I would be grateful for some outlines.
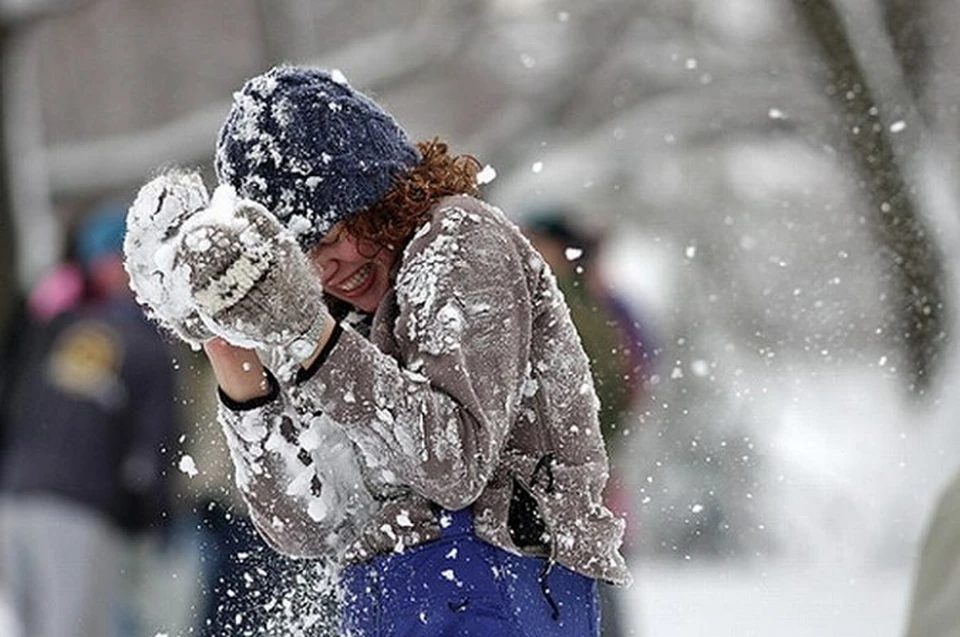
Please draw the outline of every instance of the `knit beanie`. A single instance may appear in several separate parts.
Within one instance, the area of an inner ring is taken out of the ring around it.
[[[220,182],[232,185],[240,196],[259,202],[272,212],[296,237],[304,252],[316,245],[334,224],[368,208],[390,189],[393,175],[415,166],[421,157],[402,128],[373,100],[350,87],[342,73],[306,67],[280,66],[247,81],[234,98],[232,107],[219,133],[214,167]]]
[[[76,256],[80,263],[85,267],[97,260],[107,255],[121,255],[126,228],[126,207],[122,202],[113,201],[103,205],[83,218],[76,230],[73,245]]]

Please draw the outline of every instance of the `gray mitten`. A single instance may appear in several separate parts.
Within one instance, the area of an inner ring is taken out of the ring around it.
[[[175,247],[183,224],[192,216],[209,206],[209,195],[198,173],[172,169],[154,178],[142,187],[127,214],[124,244],[125,266],[130,278],[130,285],[148,317],[158,321],[161,325],[194,347],[213,336],[208,327],[203,323],[193,305],[186,282],[174,268]]]
[[[304,360],[313,353],[326,321],[330,320],[318,275],[292,236],[269,211],[256,202],[238,198],[231,187],[223,185],[216,189],[210,207],[190,219],[178,244],[174,267],[183,268],[194,305],[213,332],[235,345],[266,349],[281,348],[297,360]]]

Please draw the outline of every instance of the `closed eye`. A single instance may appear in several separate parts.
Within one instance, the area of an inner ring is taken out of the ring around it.
[[[323,238],[317,246],[328,247],[338,242],[344,229],[343,225],[338,224],[333,227]]]

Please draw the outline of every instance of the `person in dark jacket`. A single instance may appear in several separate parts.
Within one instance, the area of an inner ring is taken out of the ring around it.
[[[440,139],[413,145],[393,118],[334,71],[280,66],[244,84],[220,132],[215,163],[220,184],[208,203],[199,178],[163,174],[145,186],[131,210],[126,262],[140,299],[169,329],[204,348],[220,384],[220,418],[236,468],[236,479],[258,531],[283,554],[327,560],[344,590],[342,633],[359,636],[410,635],[590,636],[598,634],[597,580],[626,584],[631,578],[619,549],[624,525],[602,503],[609,467],[598,420],[599,405],[586,357],[549,266],[503,212],[476,198],[479,165],[472,157],[452,155]]]
[[[582,220],[583,214],[570,206],[557,204],[532,211],[523,221],[522,230],[551,267],[589,359],[595,387],[600,399],[600,426],[611,460],[611,476],[604,494],[607,506],[627,521],[625,547],[629,549],[630,534],[634,529],[633,498],[625,468],[631,460],[627,445],[630,429],[639,423],[637,415],[646,392],[646,384],[654,364],[654,348],[646,330],[642,329],[635,315],[604,281],[599,261],[604,237],[600,231],[589,229]],[[635,633],[628,630],[629,618],[615,586],[600,585],[602,617],[601,637],[617,637]]]
[[[76,251],[88,284],[88,295],[82,304],[34,321],[12,394],[0,475],[0,539],[3,551],[3,574],[24,634],[30,637],[109,637],[117,631],[121,565],[127,545],[122,538],[162,525],[168,503],[165,456],[175,438],[176,423],[171,353],[154,326],[144,319],[130,292],[121,254],[125,209],[114,206],[84,218],[76,234]]]

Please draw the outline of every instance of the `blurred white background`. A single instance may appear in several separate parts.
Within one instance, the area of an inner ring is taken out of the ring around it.
[[[919,542],[937,496],[960,464],[957,333],[960,154],[960,4],[930,0],[441,0],[5,0],[1,2],[3,160],[0,166],[0,328],[8,328],[15,299],[60,257],[64,234],[94,200],[133,193],[158,166],[176,163],[209,168],[216,131],[232,94],[244,79],[284,60],[334,67],[392,111],[416,140],[438,135],[497,171],[485,196],[519,222],[543,206],[564,205],[611,239],[604,257],[607,278],[629,303],[657,350],[655,374],[627,437],[632,503],[640,520],[632,560],[638,583],[626,594],[637,635],[899,635],[903,629]]]

